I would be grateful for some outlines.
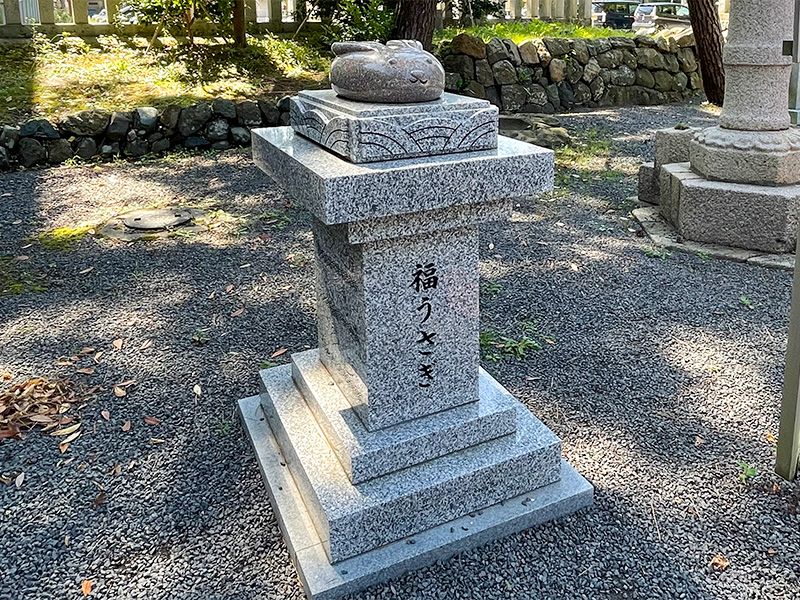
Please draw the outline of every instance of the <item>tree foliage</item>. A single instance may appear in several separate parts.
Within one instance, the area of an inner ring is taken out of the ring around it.
[[[225,34],[230,34],[232,27],[234,0],[130,0],[126,3],[134,10],[140,22],[151,24],[163,23],[163,28],[174,34],[187,36],[191,40],[193,36],[195,23],[201,19],[216,24],[220,33]]]

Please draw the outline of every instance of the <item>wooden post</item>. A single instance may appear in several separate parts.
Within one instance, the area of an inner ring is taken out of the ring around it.
[[[552,19],[552,15],[551,4],[552,0],[541,0],[541,17],[546,20]]]
[[[552,15],[555,20],[563,21],[565,17],[565,0],[554,0],[553,15]]]
[[[18,0],[4,0],[4,7],[5,25],[21,25],[21,13]]]
[[[71,0],[70,4],[72,9],[73,23],[77,25],[80,24],[88,24],[88,15],[87,0]]]
[[[54,16],[54,5],[52,0],[38,0],[38,8],[40,20],[40,24],[45,25],[52,25],[55,23]]]
[[[566,15],[567,20],[571,22],[577,22],[579,17],[578,12],[578,0],[567,0]]]
[[[281,0],[269,0],[269,22],[274,24],[277,23],[282,23],[282,5]]]
[[[778,475],[790,481],[794,480],[797,474],[798,456],[800,449],[800,398],[797,394],[800,390],[800,262],[796,257],[794,274],[788,339],[779,432],[775,470]]]
[[[521,19],[522,15],[522,0],[510,0],[508,4],[509,5],[510,15],[511,19],[516,20]]]
[[[105,0],[106,9],[107,13],[107,23],[110,25],[114,24],[118,12],[119,4],[119,0]]]
[[[592,26],[592,5],[591,0],[582,0],[582,7],[581,12],[583,25],[588,26]]]

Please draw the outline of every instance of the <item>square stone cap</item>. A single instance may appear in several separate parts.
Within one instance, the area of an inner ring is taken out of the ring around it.
[[[354,222],[370,218],[411,213],[529,195],[552,190],[554,178],[554,158],[551,150],[501,136],[496,149],[362,164],[355,164],[340,158],[316,144],[296,134],[291,127],[253,129],[252,138],[254,160],[259,167],[326,225]]]
[[[411,103],[385,104],[354,101],[339,96],[331,89],[325,90],[305,90],[298,93],[300,99],[336,110],[356,118],[367,118],[395,116],[410,116],[414,117],[430,113],[435,114],[457,110],[480,110],[494,106],[486,100],[472,98],[450,93],[443,93],[439,99],[427,102]]]

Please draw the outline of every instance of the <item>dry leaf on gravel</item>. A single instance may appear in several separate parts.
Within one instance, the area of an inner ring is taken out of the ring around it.
[[[112,344],[117,350],[121,350],[124,344],[124,340],[121,338],[117,338],[119,339],[114,340]]]
[[[76,372],[80,374],[85,374],[89,375],[94,374],[95,370],[92,368],[81,368],[83,369],[78,369]]]
[[[123,388],[118,386],[114,386],[113,390],[115,395],[118,397],[123,397],[127,395],[127,392]]]
[[[150,348],[153,344],[153,338],[149,338],[140,346],[139,350],[144,350]]]
[[[21,487],[24,481],[25,477],[25,474],[26,473],[22,472],[18,474],[14,481],[16,487],[19,488]]]
[[[275,358],[287,352],[287,348],[280,348],[282,349],[277,350],[270,355],[269,359]]]
[[[233,291],[234,287],[233,285],[228,285],[227,287],[226,285],[225,291],[226,293],[230,293]]]
[[[125,432],[129,431],[131,428],[131,421],[127,421],[122,425],[121,430]]]
[[[709,565],[720,571],[724,571],[726,569],[730,566],[730,561],[722,555],[717,555],[712,558]]]
[[[244,308],[241,308],[231,313],[231,317],[237,317],[242,315],[244,311]]]
[[[33,429],[37,425],[46,430],[53,428],[64,422],[64,418],[56,418],[69,410],[78,397],[70,381],[51,382],[42,378],[36,378],[11,387],[7,390],[0,392],[0,442],[7,438],[21,439],[21,435],[24,431]],[[58,435],[68,435],[71,431],[61,431]]]
[[[95,350],[95,348],[91,347],[85,347],[81,350],[80,354],[83,355],[90,354],[94,352]]]
[[[201,386],[197,384],[193,386],[193,391],[197,397],[200,397],[202,394],[202,388],[200,387]]]
[[[81,589],[84,596],[88,596],[91,592],[93,584],[94,583],[90,580],[85,580],[82,582]]]
[[[110,419],[110,412],[107,410],[102,410],[101,413],[102,417],[107,421],[111,420]]]
[[[99,364],[101,356],[103,355],[103,351],[100,351],[96,353],[93,359],[95,363]]]
[[[157,425],[161,423],[161,420],[155,417],[149,416],[147,416],[143,418],[144,422],[148,425]]]
[[[12,376],[10,372],[6,370],[4,370],[0,375],[0,379],[4,380],[8,380],[12,379]]]
[[[774,445],[777,444],[777,439],[772,433],[768,431],[765,435],[765,438],[767,442]]]
[[[90,267],[78,272],[80,275],[84,275],[88,274],[94,270],[94,267]]]

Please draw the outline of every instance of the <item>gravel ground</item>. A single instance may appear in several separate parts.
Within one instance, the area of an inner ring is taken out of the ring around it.
[[[308,219],[239,152],[141,163],[63,168],[0,176],[0,255],[29,257],[13,263],[17,277],[37,280],[47,291],[0,297],[0,368],[13,374],[12,384],[36,375],[104,386],[77,412],[87,433],[61,455],[56,438],[38,434],[0,445],[0,476],[26,475],[21,486],[0,484],[0,600],[79,599],[84,578],[94,581],[92,597],[114,599],[278,599],[303,597],[253,458],[235,414],[235,401],[257,391],[256,371],[264,361],[285,362],[289,353],[315,344],[312,251]],[[678,254],[656,258],[627,215],[637,164],[651,152],[651,129],[680,122],[706,122],[712,117],[697,106],[616,109],[570,115],[562,120],[579,139],[597,130],[614,139],[610,156],[589,169],[560,169],[560,179],[571,186],[544,198],[521,201],[510,223],[487,226],[482,230],[483,325],[513,337],[528,335],[544,346],[519,361],[502,357],[483,365],[563,439],[565,457],[597,487],[594,506],[576,515],[526,531],[364,592],[358,598],[467,598],[574,599],[668,598],[783,599],[800,597],[800,488],[771,475],[787,329],[791,278],[784,272]],[[213,212],[218,228],[198,235],[127,244],[87,237],[66,253],[25,241],[53,228],[100,221],[122,210],[170,203],[200,205]],[[88,346],[104,352],[97,364],[86,354],[73,367],[55,364]],[[757,475],[746,484],[739,481],[740,460],[756,467]],[[136,380],[122,399],[111,393],[114,383]],[[731,563],[724,571],[708,565],[719,554]],[[77,374],[76,369],[92,365],[95,374]],[[162,420],[157,426],[143,423],[146,415]],[[192,344],[192,336],[208,338],[203,345]],[[619,169],[621,176],[605,177],[609,168]],[[94,505],[101,486],[106,500]]]

